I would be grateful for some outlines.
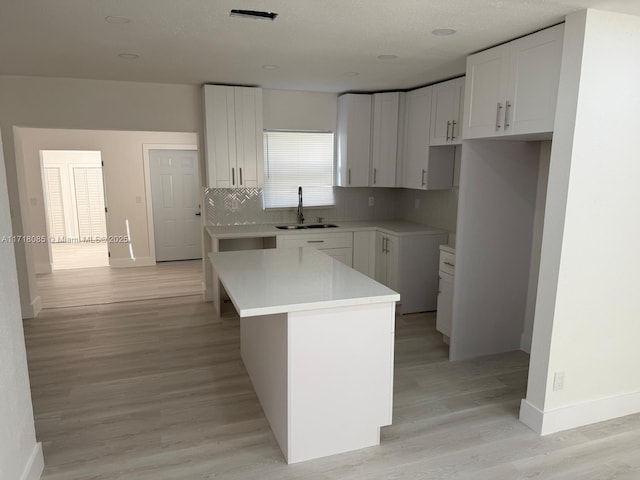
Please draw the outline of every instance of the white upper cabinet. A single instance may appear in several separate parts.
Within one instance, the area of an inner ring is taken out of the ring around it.
[[[406,97],[405,141],[403,160],[403,173],[402,184],[403,188],[425,189],[425,177],[428,166],[430,122],[431,113],[432,87],[426,87],[408,92]]]
[[[396,187],[396,173],[398,142],[398,128],[400,101],[400,92],[395,92],[373,94],[374,111],[373,116],[373,134],[372,157],[371,186],[378,187]]]
[[[465,84],[465,77],[459,78],[433,85],[431,113],[431,126],[430,145],[434,146],[445,145],[452,145],[461,144],[462,140],[461,131],[462,112]]]
[[[360,187],[369,185],[371,154],[371,139],[372,97],[366,94],[346,94],[338,97],[337,150],[337,186],[347,186]]]
[[[402,187],[422,190],[451,188],[453,183],[454,147],[439,147],[431,149],[429,139],[431,120],[432,87],[428,86],[408,92],[406,96],[403,166]]]
[[[207,187],[227,188],[250,187],[261,187],[263,183],[264,158],[263,153],[263,133],[262,90],[258,88],[211,85],[205,85],[203,89],[204,93],[204,105],[205,149],[207,173]]]
[[[467,86],[465,91],[463,136],[468,139],[477,138],[497,137],[507,135],[526,135],[551,133],[553,129],[562,51],[564,25],[559,25],[494,48],[469,56],[467,60]]]

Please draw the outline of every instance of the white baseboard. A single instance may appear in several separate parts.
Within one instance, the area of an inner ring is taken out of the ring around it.
[[[22,319],[29,319],[36,318],[42,309],[41,297],[37,296],[30,304],[26,305],[22,305]]]
[[[532,337],[532,335],[523,333],[521,336],[520,345],[520,349],[525,352],[529,354],[531,353]]]
[[[39,480],[41,476],[44,469],[44,459],[42,450],[42,446],[39,441],[34,447],[27,463],[19,480]]]
[[[35,266],[35,273],[38,274],[50,274],[53,272],[53,268],[52,264],[48,263],[44,263],[40,264],[36,263]]]
[[[537,408],[531,404],[525,399],[521,399],[521,404],[519,416],[519,420],[530,428],[536,433],[541,434],[544,414]]]
[[[633,414],[640,412],[640,391],[634,393],[599,399],[546,411],[542,411],[523,399],[521,403],[520,420],[526,425],[541,435],[546,435],[562,431]]]
[[[155,260],[151,257],[139,257],[134,260],[127,258],[110,258],[109,262],[111,267],[118,268],[134,267],[147,266],[152,266],[156,264]]]

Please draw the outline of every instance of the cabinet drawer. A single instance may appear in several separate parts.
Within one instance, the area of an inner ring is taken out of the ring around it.
[[[353,242],[353,236],[352,232],[335,232],[337,233],[307,234],[301,234],[281,235],[277,237],[277,248],[303,247],[314,247],[318,249],[352,248]]]
[[[440,255],[439,270],[442,272],[447,273],[453,275],[455,268],[455,255],[444,251],[440,251]]]

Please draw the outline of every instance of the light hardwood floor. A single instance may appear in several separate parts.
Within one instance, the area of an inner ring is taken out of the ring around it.
[[[43,442],[46,465],[43,480],[48,480],[359,479],[467,479],[471,480],[558,479],[640,479],[640,416],[633,416],[542,438],[517,421],[518,405],[525,393],[528,356],[517,352],[450,364],[431,314],[397,317],[394,411],[393,426],[383,428],[381,446],[287,466],[265,419],[239,356],[239,319],[233,313],[216,318],[211,304],[203,303],[200,296],[193,296],[84,307],[45,310],[38,318],[24,322],[38,440]]]
[[[122,302],[137,300],[192,295],[202,293],[202,260],[191,261],[162,262],[153,266],[122,268],[100,267],[55,271],[51,274],[37,275],[37,287],[42,300],[43,308],[53,308]]]

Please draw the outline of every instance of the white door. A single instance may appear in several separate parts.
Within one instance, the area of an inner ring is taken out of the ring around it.
[[[479,138],[500,136],[504,134],[504,121],[506,106],[508,73],[510,50],[510,44],[505,44],[467,57],[467,68],[463,132],[464,138]]]
[[[197,157],[197,150],[150,150],[149,152],[155,244],[157,261],[165,261],[195,259],[202,258],[201,237],[202,231],[200,219],[200,203]]]
[[[398,91],[374,94],[373,135],[372,162],[373,171],[370,185],[378,187],[396,187],[396,179],[397,147],[398,134],[399,96]]]
[[[455,80],[435,84],[432,88],[431,125],[430,145],[445,145],[451,143],[452,131],[452,124],[455,114],[459,87]]]
[[[62,179],[61,171],[60,167],[44,167],[45,182],[44,181],[47,204],[47,216],[49,236],[54,239],[54,242],[67,237],[66,221],[65,216],[63,196]]]
[[[106,226],[104,192],[102,173],[102,167],[77,167],[73,166],[73,173],[74,189],[77,220],[77,228],[78,236],[81,241],[94,241],[106,238]]]
[[[429,154],[429,143],[430,121],[432,87],[425,87],[420,89],[409,92],[406,98],[405,146],[404,155],[403,188],[426,189],[426,179]]]

